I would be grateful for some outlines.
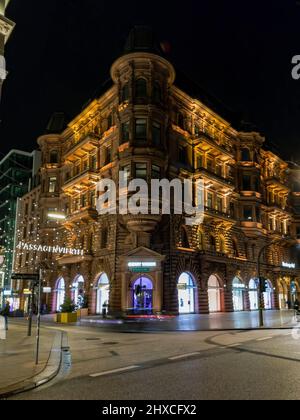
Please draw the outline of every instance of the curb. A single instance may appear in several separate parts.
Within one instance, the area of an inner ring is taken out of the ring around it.
[[[58,374],[60,370],[62,362],[62,353],[69,349],[67,345],[67,334],[62,331],[57,331],[54,339],[49,358],[45,367],[39,374],[31,378],[21,382],[12,385],[5,389],[0,389],[0,400],[4,400],[16,395],[33,390],[44,385],[54,379]]]

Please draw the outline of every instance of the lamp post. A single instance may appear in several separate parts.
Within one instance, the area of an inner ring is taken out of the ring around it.
[[[258,284],[259,304],[259,323],[260,327],[264,327],[264,317],[262,304],[263,298],[263,294],[262,290],[263,288],[261,274],[261,258],[265,250],[271,246],[279,244],[283,242],[287,243],[292,242],[298,243],[300,242],[295,239],[290,237],[282,237],[281,239],[275,240],[266,245],[265,245],[261,248],[258,256],[257,267]]]

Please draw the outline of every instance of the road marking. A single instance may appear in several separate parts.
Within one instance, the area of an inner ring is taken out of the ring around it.
[[[100,373],[88,375],[93,378],[94,378],[103,376],[111,374],[124,372],[135,369],[139,368],[139,366],[129,366],[127,367],[126,367],[109,371],[102,372]]]
[[[265,341],[273,339],[273,337],[265,337],[263,338],[258,339],[255,341],[260,342]]]
[[[236,343],[234,344],[228,345],[227,348],[230,347],[228,348],[237,347],[241,345],[241,343]]]
[[[169,360],[173,361],[182,359],[191,357],[200,355],[199,351],[194,353],[186,354],[173,357],[169,358],[168,360]]]

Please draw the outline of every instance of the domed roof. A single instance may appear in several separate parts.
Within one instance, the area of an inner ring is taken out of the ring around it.
[[[124,49],[124,53],[127,54],[135,52],[149,52],[154,53],[160,55],[164,55],[162,49],[158,40],[157,40],[151,27],[147,26],[135,26],[130,32],[125,45]]]

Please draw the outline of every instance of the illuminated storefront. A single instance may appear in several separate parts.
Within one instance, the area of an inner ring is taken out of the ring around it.
[[[209,307],[209,311],[212,313],[216,312],[220,312],[222,308],[221,307],[221,297],[222,289],[219,282],[218,278],[216,276],[212,275],[209,279],[208,286],[208,291]]]
[[[194,281],[192,277],[189,273],[183,273],[180,277],[178,283],[178,291],[179,313],[182,314],[190,314],[195,313],[195,291],[196,289]]]
[[[250,310],[253,311],[258,310],[259,308],[259,299],[258,280],[256,279],[251,279],[249,283],[249,292]]]
[[[246,287],[238,277],[236,277],[233,281],[233,286],[232,284],[233,292],[233,303],[234,311],[238,312],[239,311],[244,311],[245,307],[244,300],[244,296],[246,289]]]

